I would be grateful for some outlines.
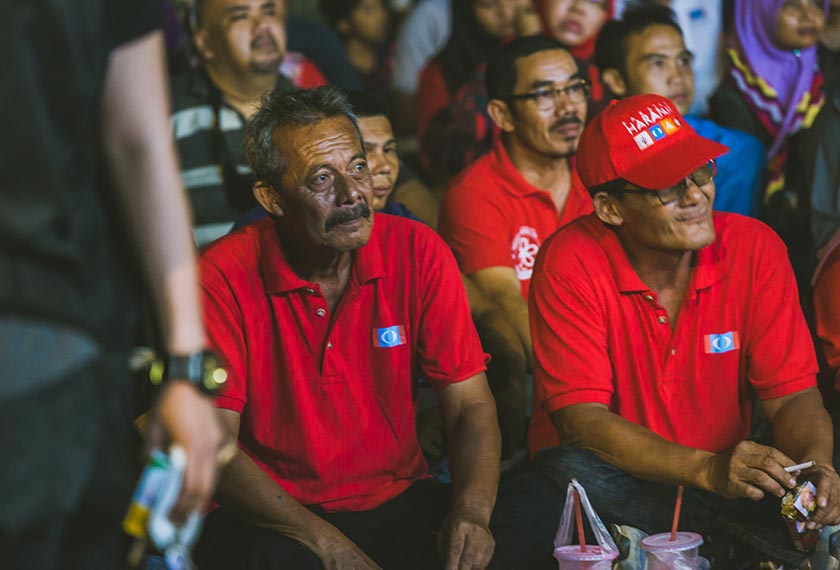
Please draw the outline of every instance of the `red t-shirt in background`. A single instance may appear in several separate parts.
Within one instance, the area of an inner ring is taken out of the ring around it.
[[[780,397],[815,386],[817,368],[812,340],[800,307],[796,283],[782,240],[760,221],[738,215],[715,213],[716,241],[698,252],[695,265],[674,331],[655,293],[639,279],[615,233],[593,214],[566,226],[543,245],[534,273],[529,309],[536,364],[533,415],[529,435],[530,453],[560,443],[548,414],[567,406],[580,403],[606,404],[612,412],[676,443],[717,453],[748,437],[753,389],[762,400]]]
[[[491,267],[508,266],[514,268],[521,284],[522,295],[527,299],[531,276],[539,246],[557,229],[581,216],[593,211],[592,200],[577,173],[573,160],[570,161],[571,186],[563,211],[559,213],[549,193],[533,186],[523,178],[511,161],[501,140],[492,150],[465,170],[454,180],[444,196],[441,210],[439,231],[453,250],[462,272],[468,274]]]
[[[228,367],[229,378],[216,406],[241,412],[239,447],[300,503],[333,511],[369,510],[402,493],[413,481],[426,477],[427,469],[416,435],[413,395],[417,375],[422,372],[436,391],[485,371],[486,360],[469,313],[465,291],[453,256],[442,240],[423,224],[378,213],[369,242],[355,252],[350,280],[332,315],[319,286],[299,278],[287,263],[271,217],[245,227],[211,244],[200,260],[206,326],[210,341]]]
[[[312,89],[323,86],[328,85],[327,79],[315,63],[304,55],[297,52],[286,52],[280,67],[280,72],[291,80],[295,87],[302,89]]]

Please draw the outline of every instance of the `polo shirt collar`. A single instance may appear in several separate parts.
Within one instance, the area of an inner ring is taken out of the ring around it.
[[[598,240],[607,257],[611,267],[616,284],[622,293],[640,292],[649,291],[650,287],[642,281],[631,264],[624,248],[614,231],[598,219],[593,212],[594,221],[600,226]],[[689,284],[689,290],[696,291],[707,288],[724,278],[720,262],[720,234],[717,221],[717,215],[715,215],[716,238],[714,242],[698,251]]]
[[[544,195],[550,199],[550,194],[545,190],[536,187],[531,184],[525,179],[512,162],[500,137],[499,137],[494,144],[491,154],[491,165],[494,172],[502,182],[502,187],[509,193],[515,196],[526,196],[535,194]],[[577,176],[574,159],[574,157],[569,157],[569,164],[570,172],[573,177]],[[574,179],[572,182],[574,186]]]
[[[293,271],[288,262],[271,216],[267,216],[255,224],[259,246],[259,264],[266,290],[270,294],[282,294],[301,289],[314,288],[314,284],[301,278]],[[359,285],[384,276],[384,258],[382,245],[377,230],[377,224],[375,223],[367,244],[355,251],[352,270],[351,280]]]

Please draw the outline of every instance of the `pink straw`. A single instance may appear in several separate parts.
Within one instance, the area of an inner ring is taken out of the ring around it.
[[[678,524],[680,516],[684,487],[681,484],[678,488],[677,496],[673,520],[670,537],[669,541],[675,541],[677,532]]]
[[[586,552],[586,548],[584,530],[581,510],[579,498],[578,493],[576,489],[574,489],[573,498],[576,520],[579,538],[581,552]]]

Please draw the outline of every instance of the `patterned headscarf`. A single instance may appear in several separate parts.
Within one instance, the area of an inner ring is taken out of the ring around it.
[[[785,50],[776,46],[773,39],[777,18],[785,0],[735,0],[735,39],[741,54],[734,54],[739,60],[734,60],[730,72],[740,91],[745,95],[750,106],[766,115],[775,127],[767,130],[775,137],[767,156],[772,159],[777,154],[788,137],[799,129],[809,114],[816,115],[812,107],[823,96],[813,97],[812,87],[819,72],[816,46],[801,50]],[[827,15],[829,0],[823,0],[824,8]],[[742,55],[747,61],[739,61]]]

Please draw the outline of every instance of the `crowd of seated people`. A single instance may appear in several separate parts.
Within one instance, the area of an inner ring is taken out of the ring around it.
[[[684,486],[682,527],[703,534],[713,569],[806,567],[810,555],[794,548],[778,515],[780,497],[805,478],[815,483],[817,507],[806,529],[840,526],[840,479],[834,452],[840,393],[840,0],[320,0],[304,16],[291,0],[165,0],[171,107],[170,127],[183,185],[192,208],[206,341],[227,369],[227,381],[213,394],[221,429],[238,446],[223,470],[195,555],[199,569],[536,569],[556,567],[552,545],[570,480],[576,477],[615,536],[641,536],[668,530],[676,488]],[[794,474],[784,469],[807,461],[814,465]],[[421,415],[420,400],[437,411]]]

